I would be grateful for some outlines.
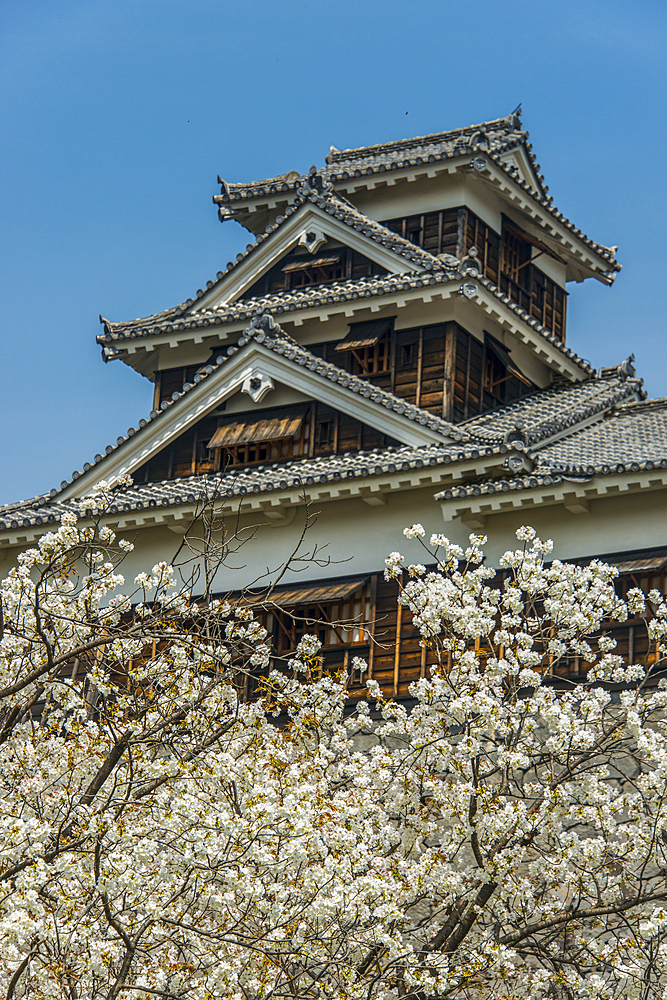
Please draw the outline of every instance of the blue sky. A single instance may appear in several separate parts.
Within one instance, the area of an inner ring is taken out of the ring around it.
[[[503,116],[522,102],[526,127],[558,208],[590,236],[604,244],[618,244],[623,269],[612,290],[593,282],[569,288],[568,343],[597,367],[618,362],[633,352],[650,396],[667,395],[663,308],[667,258],[665,180],[667,4],[652,1],[542,0],[538,3],[436,0],[333,0],[328,5],[307,0],[216,0],[3,1],[0,5],[0,86],[3,96],[0,186],[3,369],[0,504],[32,496],[57,485],[151,409],[152,385],[123,364],[102,364],[96,340],[99,313],[117,320],[146,315],[187,298],[249,242],[249,234],[235,223],[220,224],[211,200],[218,172],[229,181],[252,180],[322,163],[330,144],[347,147],[448,129]]]

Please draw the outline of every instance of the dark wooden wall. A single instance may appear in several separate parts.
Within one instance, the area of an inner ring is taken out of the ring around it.
[[[454,322],[402,330],[393,330],[385,336],[389,339],[388,349],[381,352],[382,344],[373,349],[386,360],[386,369],[364,371],[360,352],[336,350],[337,342],[310,346],[311,351],[409,402],[446,419],[457,422],[518,399],[534,388],[528,380],[524,381],[512,375],[492,385],[488,377],[491,359],[500,360],[494,351],[492,338],[480,341]]]
[[[532,252],[535,241],[508,220],[503,225],[502,233],[496,232],[465,206],[445,210],[388,220],[382,223],[388,228],[434,254],[446,253],[461,258],[467,255],[473,247],[477,250],[480,267],[484,276],[536,320],[565,343],[566,305],[566,292],[532,262],[531,257],[538,258],[543,251],[537,246],[537,253]]]
[[[398,604],[399,587],[395,580],[386,581],[382,573],[375,573],[356,591],[353,599],[344,604],[336,603],[329,608],[326,602],[286,609],[282,628],[275,613],[265,621],[278,652],[286,657],[304,632],[316,633],[322,642],[322,669],[333,671],[341,667],[351,671],[353,656],[362,656],[368,663],[368,673],[351,672],[350,687],[353,697],[363,696],[366,681],[370,676],[379,683],[385,697],[409,699],[409,685],[421,677],[428,676],[430,667],[438,661],[438,654],[422,646],[420,635],[409,611]],[[630,662],[653,665],[655,655],[647,656],[649,647],[645,619],[638,615],[626,622],[609,625],[603,631],[617,640],[617,652]],[[630,587],[638,586],[646,592],[654,587],[664,595],[667,581],[667,556],[660,567],[621,575],[616,583],[619,596],[625,596]],[[552,666],[555,677],[577,681],[584,679],[589,666],[578,656]],[[324,622],[356,619],[356,628],[334,634],[328,625],[317,625],[313,620],[320,616]],[[342,579],[329,582],[335,588]],[[483,647],[477,642],[476,646],[484,656]],[[501,586],[500,575],[494,585]],[[447,654],[442,654],[447,667]]]
[[[226,415],[220,414],[206,417],[181,435],[137,470],[133,477],[136,483],[153,482],[183,478],[198,474],[208,474],[226,469],[353,451],[365,451],[399,444],[396,440],[342,412],[317,401],[308,405],[299,434],[292,438],[250,443],[243,447],[221,449],[215,453],[209,451],[207,445],[218,427],[245,420],[245,414]],[[304,409],[303,404],[253,411],[253,418],[281,416],[286,419],[292,412],[301,413]]]

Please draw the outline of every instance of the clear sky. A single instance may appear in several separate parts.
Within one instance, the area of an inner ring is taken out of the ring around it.
[[[96,341],[99,313],[115,320],[144,316],[190,297],[251,239],[236,222],[219,223],[212,201],[218,173],[229,181],[247,181],[323,163],[330,144],[343,148],[445,130],[504,116],[523,103],[523,119],[557,207],[589,236],[604,244],[618,244],[623,269],[611,290],[593,281],[569,286],[568,344],[597,367],[619,362],[632,353],[650,396],[667,395],[663,316],[667,262],[665,188],[667,4],[662,0],[530,0],[457,0],[245,0],[3,0],[0,4],[0,89],[3,95],[0,189],[2,280],[1,503],[34,496],[58,484],[151,410],[152,385],[118,361],[104,366]]]

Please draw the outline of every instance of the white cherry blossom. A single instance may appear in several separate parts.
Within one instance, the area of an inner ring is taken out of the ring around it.
[[[620,601],[614,589],[615,570],[598,562],[574,567],[550,558],[551,546],[526,527],[502,560],[503,580],[483,563],[485,538],[473,535],[465,551],[415,525],[404,532],[413,554],[388,556],[385,575],[399,581],[401,605],[412,615],[435,663],[412,687],[410,704],[394,703],[371,676],[364,699],[351,700],[346,675],[328,670],[319,639],[306,635],[286,661],[278,658],[249,601],[213,599],[197,603],[176,586],[173,567],[160,561],[127,589],[119,568],[127,547],[107,522],[114,484],[105,484],[56,530],[45,535],[1,584],[3,612],[0,656],[0,988],[8,998],[87,1000],[161,997],[165,1000],[387,1000],[435,998],[664,998],[667,984],[667,688],[660,682],[667,604],[659,592]],[[644,609],[650,660],[625,664],[603,628]],[[556,671],[574,655],[587,659],[588,676],[569,683]],[[241,700],[249,679],[255,687],[252,700]],[[364,660],[352,659],[354,672],[368,670]]]

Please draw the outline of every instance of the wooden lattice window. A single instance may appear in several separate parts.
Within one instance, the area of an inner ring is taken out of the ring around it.
[[[663,552],[657,555],[634,558],[609,556],[603,557],[603,561],[616,566],[620,573],[615,585],[618,596],[626,600],[629,589],[638,588],[647,594],[654,589],[665,595],[667,583],[667,553]],[[620,655],[626,663],[652,667],[656,661],[655,648],[650,648],[646,622],[651,618],[651,609],[648,603],[646,612],[629,617],[624,623],[605,623],[603,634],[616,640],[615,655]],[[591,665],[578,655],[571,655],[555,664],[555,673],[559,675],[578,677],[585,675]],[[590,643],[595,649],[595,637]]]
[[[255,617],[268,632],[275,657],[273,665],[282,670],[304,635],[315,635],[322,643],[321,656],[317,661],[331,671],[340,668],[351,671],[351,687],[359,686],[362,682],[361,672],[352,670],[352,657],[359,656],[363,659],[369,659],[374,613],[374,591],[373,578],[364,577],[344,580],[335,580],[279,588],[270,594],[244,595],[242,602],[253,609]],[[257,681],[246,677],[244,681],[247,696],[254,689]]]
[[[171,399],[173,392],[181,393],[183,386],[186,382],[192,382],[201,365],[165,369],[156,373],[154,407],[158,408],[161,402],[165,400]]]
[[[350,324],[348,336],[334,348],[337,353],[348,352],[351,360],[350,369],[353,374],[364,376],[386,372],[390,370],[391,336],[394,321],[393,317],[385,319],[354,324]]]
[[[565,324],[566,292],[552,280],[536,267],[531,264],[531,298],[530,313],[533,318],[563,341],[565,337]]]
[[[289,459],[306,455],[308,451],[310,411],[302,408],[291,412],[260,417],[231,420],[218,427],[209,439],[201,443],[202,461],[206,452],[213,468],[217,470],[242,465],[248,465]]]
[[[466,206],[388,220],[383,223],[389,229],[434,254],[447,253],[463,258],[474,248],[477,253],[477,263],[484,276],[491,281],[534,318],[563,341],[565,337],[565,291],[535,266],[533,261],[544,253],[560,261],[559,257],[539,239],[524,232],[508,218],[503,217],[502,241],[499,234]]]
[[[487,333],[485,337],[484,362],[484,392],[489,394],[500,402],[508,402],[522,394],[517,388],[525,390],[532,387],[530,382],[511,361],[508,351],[494,338]]]
[[[294,260],[286,264],[283,268],[286,277],[285,288],[294,289],[329,283],[343,279],[345,275],[345,264],[340,254],[332,256]]]
[[[284,655],[292,653],[304,635],[316,635],[325,651],[367,645],[369,640],[369,618],[371,614],[370,581],[367,577],[342,580],[338,579],[281,587],[268,594],[246,595],[244,601],[251,607],[256,606],[256,614],[273,637],[273,647],[277,654]]]
[[[506,225],[503,229],[502,264],[502,273],[522,289],[526,289],[529,279],[528,266],[531,259],[532,251],[531,244],[522,237],[517,230]]]

